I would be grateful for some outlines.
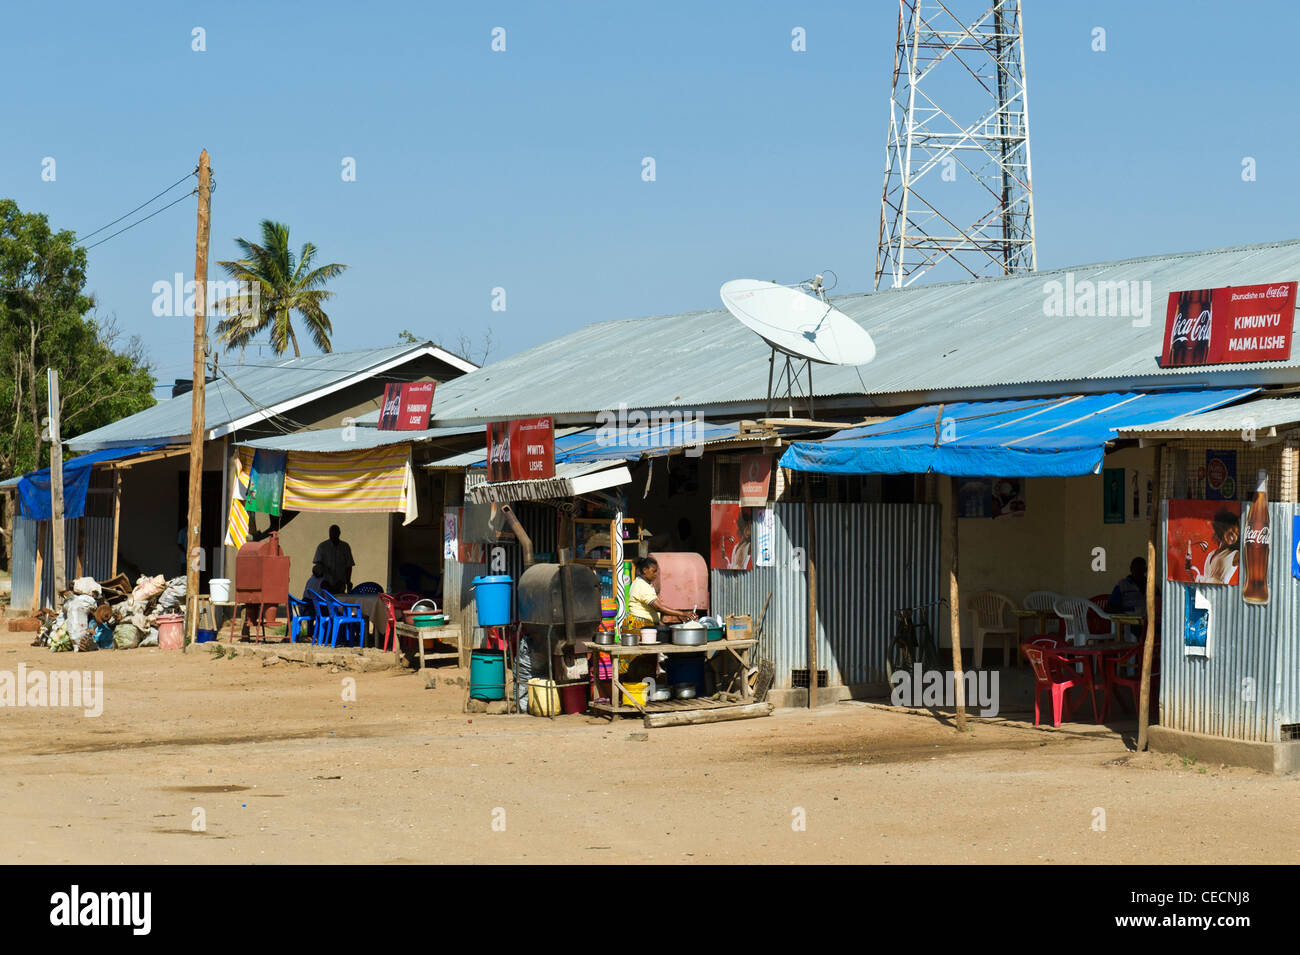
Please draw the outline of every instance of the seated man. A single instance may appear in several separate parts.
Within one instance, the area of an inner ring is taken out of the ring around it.
[[[302,599],[305,601],[313,601],[311,592],[322,593],[327,592],[329,588],[325,579],[326,569],[323,564],[315,563],[312,569],[312,575],[307,582]]]
[[[1139,613],[1145,610],[1147,566],[1145,559],[1138,556],[1131,561],[1129,574],[1118,582],[1109,597],[1106,609],[1108,613]]]

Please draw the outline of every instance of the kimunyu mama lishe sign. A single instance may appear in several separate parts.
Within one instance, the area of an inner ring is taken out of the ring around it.
[[[1162,367],[1171,367],[1286,360],[1290,358],[1297,289],[1296,281],[1269,284],[1171,292],[1169,296],[1161,360]]]

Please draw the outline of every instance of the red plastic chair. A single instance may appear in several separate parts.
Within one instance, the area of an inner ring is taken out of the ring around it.
[[[1113,627],[1110,622],[1097,615],[1093,610],[1089,608],[1086,619],[1088,632],[1092,634],[1109,635],[1113,634]],[[1089,600],[1091,603],[1104,610],[1109,605],[1110,593],[1091,596]]]
[[[1105,683],[1106,701],[1103,719],[1109,718],[1110,702],[1114,697],[1114,690],[1118,687],[1125,687],[1131,693],[1134,715],[1139,711],[1143,643],[1138,643],[1124,653],[1103,658],[1103,675]],[[1158,645],[1153,659],[1150,704],[1150,711],[1153,719],[1158,712],[1159,666]],[[1133,672],[1130,676],[1120,672],[1122,668],[1131,668]]]
[[[381,593],[378,598],[384,604],[387,611],[387,624],[384,636],[384,647],[385,651],[391,651],[396,640],[396,627],[397,619],[396,614],[395,601],[391,594]]]
[[[419,601],[424,599],[423,595],[415,592],[407,591],[391,595],[394,601],[396,610],[402,612],[409,610]]]
[[[1100,722],[1095,696],[1096,688],[1091,675],[1091,669],[1086,660],[1082,672],[1075,671],[1072,667],[1073,662],[1055,649],[1024,643],[1022,649],[1032,668],[1035,676],[1035,727],[1041,723],[1040,704],[1042,691],[1049,691],[1052,699],[1053,727],[1060,727],[1063,717],[1068,720],[1080,704],[1071,704],[1067,691],[1078,688],[1085,691],[1092,707],[1095,721]]]

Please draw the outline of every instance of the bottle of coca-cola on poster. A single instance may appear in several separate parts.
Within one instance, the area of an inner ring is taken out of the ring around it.
[[[1204,365],[1208,361],[1212,327],[1212,290],[1205,290],[1193,304],[1193,309],[1188,309],[1189,329],[1188,333],[1190,349],[1189,365]]]
[[[1188,579],[1194,582],[1195,578],[1195,571],[1193,563],[1193,544],[1190,537],[1187,542],[1186,554],[1184,564],[1184,569]]]
[[[1190,353],[1189,329],[1191,309],[1194,304],[1191,300],[1191,293],[1185,292],[1179,295],[1174,318],[1169,331],[1170,336],[1168,366],[1173,367],[1188,365]]]
[[[1266,470],[1260,469],[1257,475],[1257,487],[1253,498],[1250,503],[1243,542],[1244,558],[1244,574],[1243,601],[1253,604],[1265,604],[1269,602],[1268,568],[1271,545],[1271,530],[1268,511],[1267,490],[1268,475]]]

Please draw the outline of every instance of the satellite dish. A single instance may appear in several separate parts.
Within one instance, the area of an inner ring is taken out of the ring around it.
[[[775,351],[794,358],[830,365],[863,365],[872,361],[876,353],[875,345],[868,332],[846,315],[825,301],[797,289],[762,280],[739,279],[725,283],[720,290],[721,298],[728,311],[763,339]],[[812,287],[820,289],[820,281]]]

